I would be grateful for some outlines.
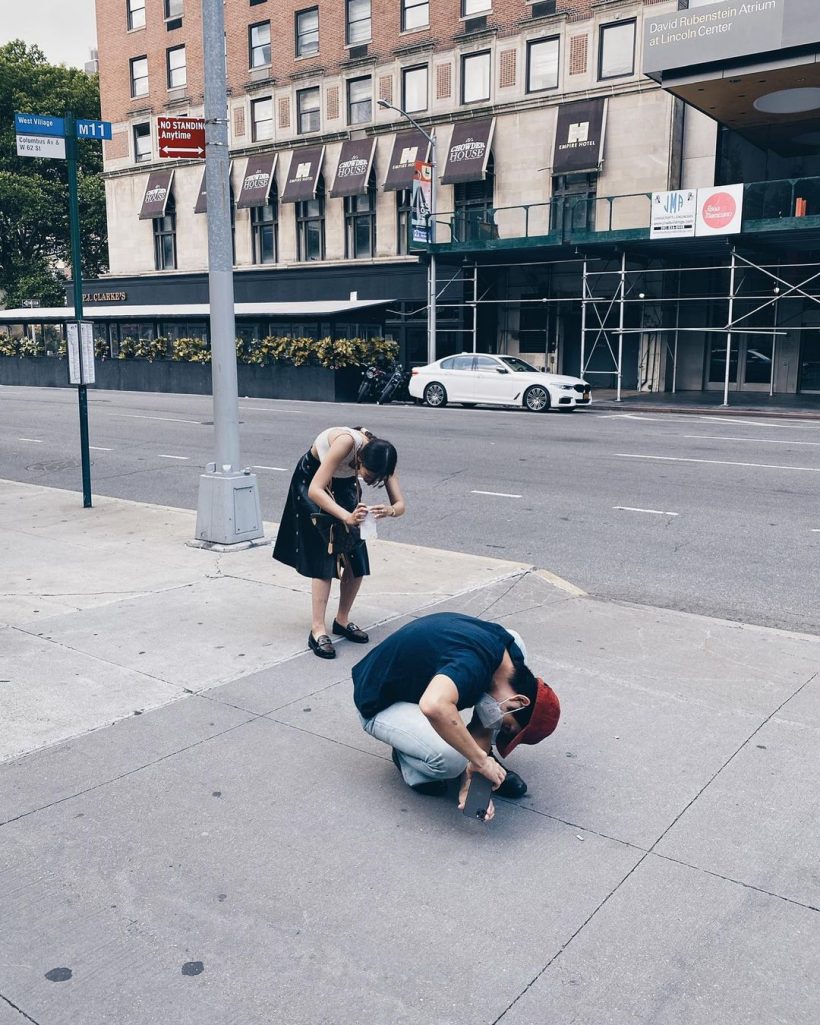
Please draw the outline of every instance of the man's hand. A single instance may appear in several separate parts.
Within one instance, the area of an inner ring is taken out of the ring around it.
[[[474,770],[472,765],[469,763],[463,775],[458,800],[458,810],[463,811],[465,805],[470,784]],[[494,815],[494,803],[490,800],[488,803],[486,814],[483,820],[485,823],[493,819]]]
[[[476,771],[487,778],[493,785],[493,790],[497,789],[504,781],[506,777],[506,770],[493,758],[488,754],[484,754],[481,760],[474,760],[468,767],[467,772]]]

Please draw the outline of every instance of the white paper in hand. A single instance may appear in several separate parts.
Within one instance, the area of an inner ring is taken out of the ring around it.
[[[376,518],[372,512],[368,510],[366,515],[360,526],[360,535],[363,540],[371,540],[376,539],[378,535],[377,530]]]

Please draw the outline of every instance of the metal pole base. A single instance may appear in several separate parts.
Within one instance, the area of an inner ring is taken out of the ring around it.
[[[207,472],[200,476],[196,531],[196,541],[212,544],[231,546],[248,542],[265,537],[256,475],[249,472],[231,472],[219,473],[209,467]]]

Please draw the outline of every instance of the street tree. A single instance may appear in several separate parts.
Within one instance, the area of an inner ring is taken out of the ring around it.
[[[18,157],[16,152],[14,112],[62,115],[69,110],[81,118],[100,119],[99,78],[72,67],[50,65],[40,48],[15,40],[0,47],[0,304],[12,308],[34,300],[45,306],[64,304],[64,283],[71,258],[67,171],[65,160]],[[93,278],[106,269],[107,243],[101,144],[93,142],[78,143],[78,186],[82,243],[82,275]]]

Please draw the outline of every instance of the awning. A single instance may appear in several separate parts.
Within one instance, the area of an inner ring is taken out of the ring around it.
[[[482,120],[473,120],[455,123],[447,154],[445,169],[441,179],[443,184],[452,184],[480,180],[484,178],[489,157],[494,127],[494,117]]]
[[[206,170],[203,171],[200,187],[194,211],[195,214],[207,213],[207,199]],[[232,163],[229,167],[229,184],[232,171]],[[231,195],[232,197],[232,188]]]
[[[152,219],[164,216],[167,203],[170,193],[174,173],[173,169],[150,172],[140,212],[139,219]]]
[[[603,158],[603,152],[606,121],[606,98],[594,98],[570,102],[559,106],[556,128],[552,171],[554,175],[597,170]]]
[[[330,197],[340,197],[361,194],[367,190],[376,142],[375,136],[369,139],[347,140],[342,145],[333,186],[330,192]]]
[[[383,185],[384,191],[395,191],[412,188],[413,179],[416,161],[426,162],[429,151],[429,142],[420,131],[414,129],[398,133],[395,137],[389,165]]]
[[[237,204],[237,209],[265,206],[268,202],[277,158],[277,154],[271,152],[252,156],[248,159]]]
[[[393,304],[395,299],[357,299],[353,300],[314,300],[287,302],[235,303],[234,310],[236,317],[269,317],[308,318],[350,314]],[[157,320],[176,318],[206,317],[211,313],[208,303],[159,305],[154,303],[143,305],[111,306],[84,306],[83,319],[115,321],[140,319]],[[73,307],[49,307],[0,310],[0,323],[34,323],[71,321],[74,317]]]
[[[296,151],[292,155],[289,170],[281,198],[281,202],[301,202],[315,198],[318,179],[321,170],[324,153],[324,146],[305,147]]]

